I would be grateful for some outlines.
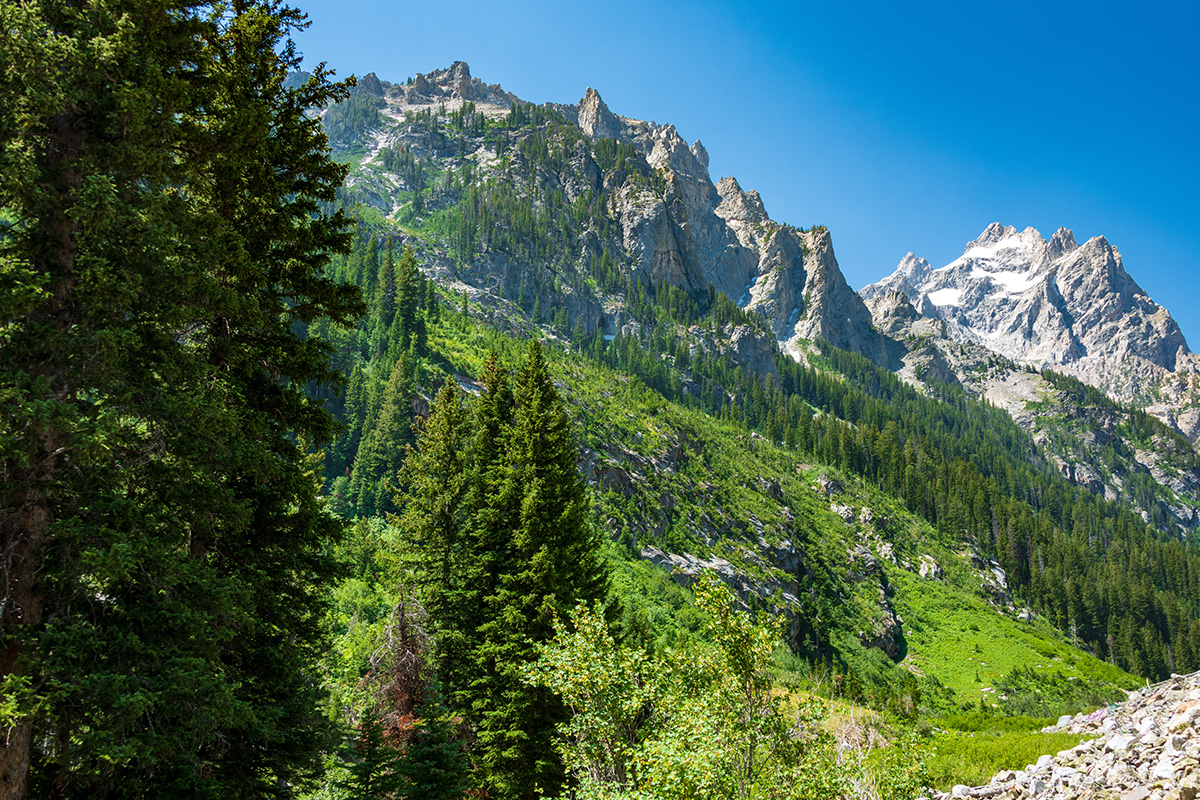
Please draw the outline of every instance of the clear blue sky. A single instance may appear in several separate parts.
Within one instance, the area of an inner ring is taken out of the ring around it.
[[[773,219],[806,227],[817,222],[829,226],[841,267],[855,289],[887,275],[909,249],[941,267],[992,222],[1039,229],[1046,238],[1061,225],[1073,229],[1078,240],[1103,234],[1122,251],[1126,268],[1154,299],[1171,309],[1193,348],[1200,350],[1200,10],[1195,2],[1087,3],[807,3],[666,2],[651,0],[594,3],[528,2],[387,3],[376,0],[296,0],[314,23],[296,39],[309,64],[324,60],[341,75],[373,73],[394,82],[464,59],[477,76],[532,102],[576,102],[592,85],[616,114],[674,124],[685,139],[702,139],[710,154],[713,179],[733,174],[745,189],[758,189]]]

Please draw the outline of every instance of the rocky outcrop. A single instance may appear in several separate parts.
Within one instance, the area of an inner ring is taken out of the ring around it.
[[[584,97],[579,103],[577,114],[578,125],[588,137],[594,140],[601,138],[620,138],[624,132],[623,124],[609,109],[595,89],[588,87]]]
[[[950,798],[994,798],[998,800],[1082,800],[1087,797],[1096,800],[1195,800],[1200,793],[1200,673],[1176,677],[1130,694],[1128,701],[1087,714],[1063,717],[1050,731],[1098,736],[1053,756],[1048,754],[1020,770],[1006,770],[997,774],[988,785],[980,787],[955,786],[950,792],[933,794],[939,800]]]
[[[750,289],[751,298],[747,308],[757,310],[769,319],[778,338],[795,353],[797,340],[823,338],[838,347],[860,353],[881,364],[888,364],[886,342],[872,325],[871,315],[863,301],[847,284],[834,256],[831,236],[824,227],[802,232],[782,227],[775,233],[760,260],[757,279]]]
[[[421,106],[446,103],[451,109],[465,101],[492,107],[500,112],[506,112],[512,103],[521,101],[516,96],[502,89],[501,84],[487,84],[471,75],[469,65],[463,61],[455,61],[447,68],[435,70],[426,74],[417,73],[411,83],[400,85],[387,85],[387,95],[403,106]]]

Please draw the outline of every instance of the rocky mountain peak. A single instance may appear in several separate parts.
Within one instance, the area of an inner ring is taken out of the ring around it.
[[[1078,248],[1072,231],[1061,226],[1055,233],[1048,244],[1048,251],[1051,258],[1056,259]]]
[[[1015,227],[1009,226],[1005,226],[998,222],[993,222],[974,240],[966,245],[964,249],[964,254],[975,248],[987,247],[1017,234]]]
[[[578,105],[578,125],[588,137],[594,140],[602,138],[619,138],[622,133],[622,124],[616,115],[612,113],[599,94],[594,88],[588,87],[584,96]]]
[[[673,173],[702,181],[711,185],[707,169],[707,158],[701,161],[680,135],[672,124],[668,124],[655,131],[653,148],[647,160],[653,166],[660,169],[668,169]],[[700,148],[701,152],[707,157],[707,153]]]
[[[384,95],[384,88],[380,80],[373,71],[357,79],[356,90],[380,97]]]
[[[769,218],[758,191],[745,192],[734,177],[730,176],[721,179],[716,185],[716,189],[721,201],[716,210],[717,215],[729,221],[744,222],[764,222]]]
[[[1052,368],[1099,387],[1121,402],[1144,398],[1182,364],[1192,364],[1182,333],[1167,311],[1153,302],[1124,269],[1119,252],[1104,237],[1093,237],[1080,246],[1069,229],[1059,228],[1048,242],[1032,227],[1019,232],[1014,227],[993,223],[964,248],[964,255],[942,268],[930,269],[908,254],[890,277],[864,288],[860,294],[880,310],[884,309],[876,300],[893,291],[904,293],[922,316],[945,321],[948,339],[978,344],[1017,362]],[[896,327],[896,314],[876,315],[874,322],[889,331]]]
[[[690,150],[702,167],[707,171],[709,166],[709,155],[699,138],[691,144]]]
[[[932,270],[932,266],[928,260],[922,257],[918,257],[910,250],[901,260],[898,265],[896,270],[908,277],[918,280],[922,279]]]
[[[859,293],[870,305],[872,301],[882,298],[894,292],[900,293],[911,303],[915,305],[921,302],[920,291],[916,288],[922,284],[934,269],[929,261],[909,251],[901,260],[890,277],[861,289]]]
[[[409,85],[399,87],[401,102],[406,105],[425,105],[450,101],[473,102],[503,107],[520,100],[501,88],[500,84],[486,84],[481,80],[472,76],[468,64],[462,60],[453,62],[449,67],[435,70],[427,74],[418,73]]]

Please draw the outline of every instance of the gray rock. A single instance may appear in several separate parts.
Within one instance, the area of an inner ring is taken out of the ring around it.
[[[915,322],[901,300],[920,316],[944,322],[945,337],[956,342],[981,343],[1010,360],[1067,373],[1103,390],[1121,402],[1160,398],[1152,411],[1165,420],[1190,408],[1189,376],[1196,375],[1200,360],[1192,355],[1176,322],[1125,271],[1120,252],[1101,236],[1078,245],[1070,231],[1061,228],[1047,241],[1033,228],[1020,231],[993,223],[950,264],[935,271],[928,262],[908,253],[890,276],[860,291],[870,304],[876,326],[895,337],[914,331]],[[1200,415],[1193,414],[1183,424],[1170,420],[1195,441],[1200,432]],[[1099,476],[1084,466],[1078,481],[1103,483]]]

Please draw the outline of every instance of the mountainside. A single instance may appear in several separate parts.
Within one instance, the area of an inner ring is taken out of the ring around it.
[[[912,316],[891,293],[902,295],[920,317],[946,323],[938,332],[947,339],[978,344],[1016,363],[1071,375],[1101,390],[1119,402],[1154,406],[1157,414],[1195,440],[1200,412],[1194,406],[1199,362],[1169,312],[1150,298],[1125,271],[1120,252],[1099,235],[1078,246],[1071,231],[1061,228],[1047,241],[1032,227],[1021,231],[995,223],[965,247],[963,256],[938,269],[909,252],[889,278],[863,288],[859,294],[876,308],[876,324],[888,324],[899,335],[909,331],[895,325],[897,314]]]
[[[467,218],[451,213],[450,225],[484,224],[499,204],[523,195],[532,217],[554,218],[560,234],[541,245],[558,251],[553,276],[511,257],[525,255],[499,232],[455,242],[456,275],[508,298],[534,297],[566,307],[570,324],[614,335],[627,318],[612,291],[621,281],[670,284],[698,296],[712,289],[767,317],[772,335],[795,354],[798,341],[822,338],[886,364],[886,344],[872,327],[869,311],[841,274],[827,229],[802,230],[771,220],[758,193],[744,190],[732,176],[713,183],[708,173],[708,154],[698,140],[689,145],[673,127],[616,116],[590,87],[578,104],[529,106],[497,86],[471,77],[465,62],[394,85],[366,75],[349,101],[326,111],[326,126],[335,149],[358,162],[347,185],[349,197],[376,207],[393,219],[422,224],[439,211],[461,202],[475,188]],[[506,119],[515,108],[518,127],[526,116],[547,126],[515,131],[511,139],[486,132],[486,120]],[[599,281],[601,292],[586,283],[587,276]],[[565,297],[551,299],[566,281]],[[605,287],[605,270],[618,276]]]
[[[1119,253],[1100,236],[1078,246],[1069,230],[1061,229],[1047,242],[1032,228],[1021,232],[994,223],[952,263],[939,269],[909,252],[890,277],[861,289],[876,326],[891,341],[892,367],[916,384],[953,383],[1007,411],[1028,432],[1068,479],[1100,495],[1136,507],[1147,521],[1186,530],[1200,524],[1200,473],[1196,468],[1194,443],[1199,409],[1195,404],[1196,360],[1168,311],[1154,303],[1124,271]]]
[[[321,112],[331,143],[353,169],[338,199],[362,221],[353,254],[338,265],[342,277],[362,287],[373,312],[355,331],[320,330],[350,380],[346,398],[325,398],[347,427],[325,464],[330,493],[342,514],[392,513],[386,479],[402,459],[406,384],[415,414],[425,414],[438,376],[449,375],[471,392],[483,346],[456,342],[467,331],[503,348],[508,337],[538,336],[566,355],[559,374],[581,431],[580,467],[595,494],[593,509],[635,575],[665,574],[685,588],[700,570],[714,570],[748,605],[771,608],[791,620],[790,643],[807,658],[831,659],[878,676],[872,652],[914,667],[957,692],[978,697],[984,685],[964,672],[947,630],[991,652],[1033,620],[1124,670],[1155,675],[1193,662],[1200,649],[1200,559],[1186,537],[1197,517],[1194,455],[1168,429],[1079,393],[1061,377],[1033,375],[975,341],[955,342],[948,329],[965,323],[920,314],[902,289],[872,298],[876,317],[844,281],[824,227],[802,230],[771,220],[760,196],[727,176],[713,184],[702,144],[687,144],[673,126],[618,117],[590,88],[578,104],[529,105],[476,78],[463,63],[394,85],[369,74],[346,101]],[[1019,373],[1042,382],[1029,400],[1057,409],[1062,421],[1036,429],[988,394],[991,383]],[[989,654],[989,663],[1035,668],[1041,629],[1022,656]],[[435,320],[454,309],[458,329]],[[1092,480],[1075,453],[1087,452]],[[910,285],[924,269],[914,258]]]

